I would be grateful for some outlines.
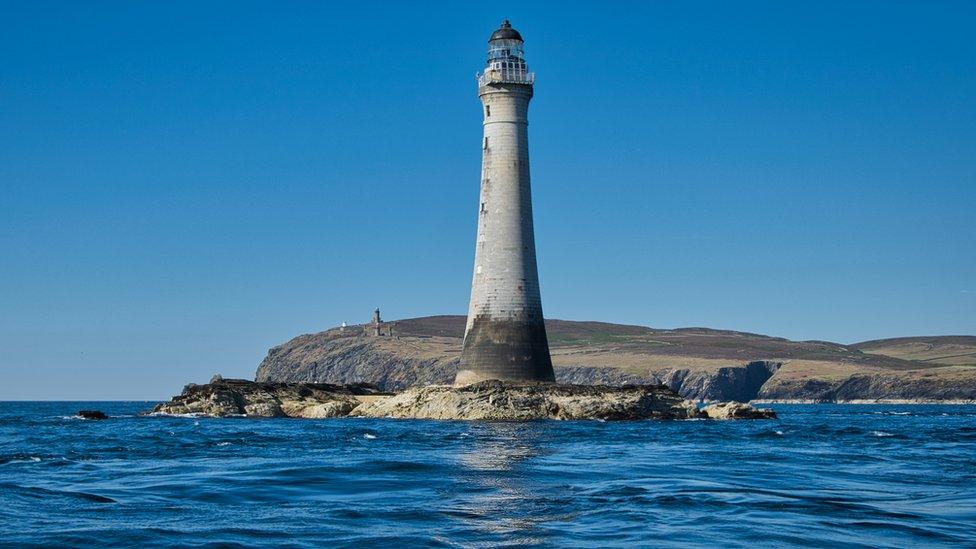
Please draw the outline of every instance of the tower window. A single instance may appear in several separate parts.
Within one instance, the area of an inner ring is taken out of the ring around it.
[[[486,117],[490,117],[491,115],[490,109],[490,105],[486,105],[485,108]]]
[[[486,151],[488,148],[489,138],[486,136],[485,138],[484,136],[484,142],[483,147]]]

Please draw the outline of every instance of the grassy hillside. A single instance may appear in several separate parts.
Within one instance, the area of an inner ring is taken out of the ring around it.
[[[848,365],[848,369],[876,369],[909,370],[939,366],[885,353],[865,352],[856,347],[823,341],[797,341],[751,333],[703,328],[657,329],[647,327],[588,321],[570,321],[549,319],[546,324],[551,349],[557,362],[573,361],[567,358],[583,354],[589,358],[589,365],[601,365],[626,368],[629,362],[626,357],[636,355],[642,356],[641,367],[658,360],[647,361],[649,356],[664,359],[670,364],[678,363],[688,366],[707,368],[713,365],[773,359],[829,362]],[[466,319],[462,316],[435,316],[395,321],[397,334],[422,338],[437,336],[461,339]],[[613,355],[600,358],[604,354]]]
[[[930,337],[905,337],[867,341],[851,345],[866,353],[881,355],[932,365],[948,365],[976,367],[976,336],[934,336]]]

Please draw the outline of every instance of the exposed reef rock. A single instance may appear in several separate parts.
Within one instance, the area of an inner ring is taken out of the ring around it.
[[[241,380],[216,379],[207,385],[188,384],[182,394],[165,403],[158,405],[149,413],[159,415],[189,415],[219,417],[299,417],[303,418],[356,417],[415,419],[472,420],[598,419],[603,420],[688,419],[713,417],[663,385],[638,385],[617,387],[556,384],[522,384],[487,381],[463,387],[443,386],[416,387],[395,395],[381,393],[369,385],[353,385],[260,383]],[[734,412],[716,413],[723,419],[775,417],[771,412],[757,410],[746,404],[733,404]]]
[[[108,416],[103,412],[99,410],[80,410],[76,415],[84,419],[97,420],[101,420],[108,419]]]
[[[588,419],[618,420],[657,419],[686,419],[702,417],[696,406],[662,385],[625,386],[621,387],[556,384],[519,384],[496,381],[485,381],[463,387],[441,386],[417,387],[391,397],[364,405],[354,411],[354,415],[366,417],[479,420]]]
[[[203,385],[190,384],[185,387],[182,393],[167,403],[159,404],[152,410],[151,414],[180,415],[196,415],[218,417],[238,416],[323,418],[345,416],[370,397],[384,395],[374,387],[366,384],[342,385],[311,383],[263,383],[244,380],[215,378],[211,383]]]
[[[774,419],[778,417],[772,409],[757,409],[750,405],[737,402],[729,402],[725,403],[713,404],[700,409],[710,419],[726,420],[731,419]]]

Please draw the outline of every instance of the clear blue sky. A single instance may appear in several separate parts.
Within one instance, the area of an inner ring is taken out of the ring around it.
[[[300,3],[200,2],[4,2],[0,36],[0,399],[161,399],[212,373],[250,378],[267,349],[296,335],[366,320],[377,305],[387,318],[466,313],[474,247],[479,177],[481,118],[474,76],[484,62],[487,36],[505,16],[522,32],[538,85],[530,112],[530,140],[540,274],[547,317],[672,327],[705,326],[842,342],[906,335],[976,333],[976,8],[973,2],[726,2],[439,4],[394,7],[385,2]]]

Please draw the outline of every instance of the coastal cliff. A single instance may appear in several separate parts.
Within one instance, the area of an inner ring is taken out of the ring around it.
[[[683,397],[698,401],[802,400],[807,401],[895,400],[942,401],[976,400],[976,337],[910,338],[865,342],[863,347],[820,341],[795,341],[749,333],[699,328],[667,330],[604,323],[546,320],[557,382],[592,385],[665,384]],[[451,383],[456,372],[465,320],[463,316],[435,316],[390,322],[384,336],[368,335],[361,325],[299,336],[271,349],[256,371],[257,382],[369,383],[384,391],[401,391],[410,387]]]

